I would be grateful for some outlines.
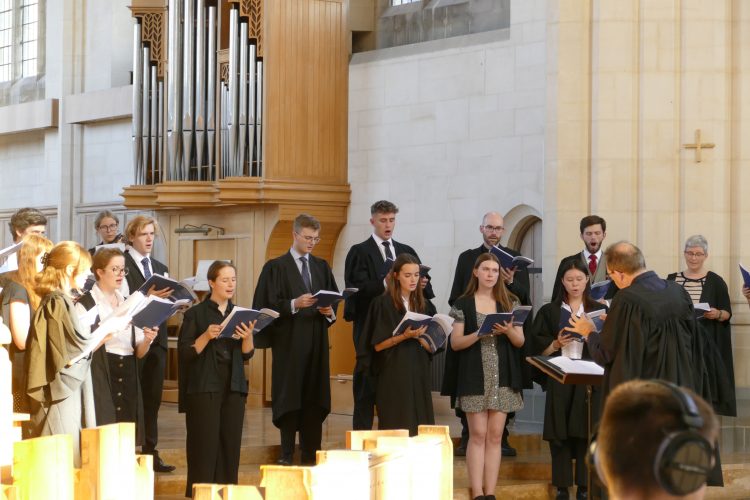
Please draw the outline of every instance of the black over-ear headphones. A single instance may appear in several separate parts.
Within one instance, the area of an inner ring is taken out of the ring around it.
[[[664,437],[657,449],[653,464],[653,471],[657,482],[667,493],[677,496],[687,495],[699,489],[706,481],[708,475],[713,468],[714,448],[699,431],[703,425],[703,419],[693,398],[678,386],[670,382],[655,379],[649,381],[667,387],[680,403],[681,420],[685,428],[671,432]],[[596,472],[600,480],[606,486],[605,479],[596,452],[596,435],[592,440],[589,451],[589,464]]]

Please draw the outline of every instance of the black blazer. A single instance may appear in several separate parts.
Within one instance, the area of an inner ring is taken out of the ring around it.
[[[129,273],[125,276],[129,289],[130,294],[134,292],[146,281],[139,267],[127,249],[124,253],[125,257],[125,265]],[[168,346],[168,340],[167,323],[165,322],[159,326],[159,331],[154,343],[166,349]],[[152,273],[163,275],[168,272],[167,266],[150,256],[151,268]]]
[[[479,248],[466,250],[460,254],[458,259],[452,287],[448,302],[452,306],[459,297],[463,294],[471,279],[474,264],[479,256],[488,251],[483,244]],[[518,297],[522,304],[526,305],[530,305],[530,281],[528,269],[526,268],[517,271],[514,276],[513,283],[507,287],[509,291]],[[514,250],[500,245],[499,247],[503,250],[514,256],[522,255]]]
[[[218,366],[221,357],[217,351],[222,347],[227,347],[231,357],[231,367],[230,390],[244,395],[248,394],[248,383],[244,371],[244,361],[253,357],[254,350],[247,354],[241,352],[241,340],[218,338],[210,341],[199,355],[193,346],[197,338],[211,325],[221,323],[232,310],[234,306],[230,301],[223,315],[219,310],[217,304],[209,299],[205,299],[185,312],[179,335],[178,344],[179,361],[178,365],[179,397],[178,412],[185,412],[185,395],[199,393],[216,393],[223,392],[225,388],[219,374]]]
[[[350,288],[359,288],[358,292],[348,299],[345,304],[344,317],[347,321],[354,321],[356,325],[363,324],[367,316],[370,304],[373,299],[384,292],[383,279],[380,272],[385,261],[374,238],[370,236],[366,241],[351,246],[345,261],[345,287]],[[408,245],[392,240],[395,256],[405,253],[413,255],[421,262],[415,250]],[[429,282],[424,291],[425,298],[429,300],[435,297],[431,284]]]

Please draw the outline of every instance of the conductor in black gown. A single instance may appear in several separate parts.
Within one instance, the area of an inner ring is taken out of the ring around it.
[[[388,269],[384,269],[387,259],[394,260],[397,256],[405,253],[413,255],[420,262],[418,255],[412,246],[396,241],[392,238],[399,209],[393,202],[381,200],[372,204],[370,208],[371,215],[370,222],[373,228],[373,234],[363,242],[353,245],[347,255],[345,263],[345,281],[346,287],[358,288],[358,292],[346,301],[344,316],[347,321],[353,321],[353,338],[355,349],[359,343],[370,305],[374,298],[382,294],[385,288],[384,279]],[[371,430],[373,425],[375,398],[375,383],[366,370],[362,370],[355,368],[353,383],[354,409],[353,414],[353,430]],[[432,287],[423,275],[423,292],[426,299],[434,298]]]
[[[255,336],[256,348],[272,348],[272,413],[274,425],[281,430],[281,455],[277,463],[291,466],[297,431],[299,435],[302,464],[314,464],[317,450],[321,449],[322,425],[330,410],[329,352],[328,329],[336,318],[332,307],[317,308],[312,294],[321,290],[338,291],[331,269],[326,261],[312,255],[313,248],[320,240],[320,223],[316,218],[303,213],[295,219],[293,226],[293,244],[288,252],[267,262],[262,269],[253,300],[253,309],[269,308],[279,312],[279,318]]]
[[[369,369],[376,382],[375,398],[378,415],[378,429],[408,429],[410,436],[416,435],[419,425],[434,425],[434,416],[431,393],[430,366],[432,354],[426,341],[419,337],[425,332],[426,326],[416,330],[409,328],[402,334],[392,335],[394,331],[407,311],[430,315],[435,315],[435,307],[424,297],[419,281],[419,264],[417,258],[409,254],[401,254],[396,259],[387,280],[388,285],[385,292],[372,301],[357,349],[358,357],[357,369]]]
[[[706,371],[691,298],[683,287],[672,281],[663,280],[652,271],[647,270],[644,256],[638,247],[628,242],[622,241],[608,247],[605,253],[608,275],[619,290],[612,300],[608,315],[600,333],[596,333],[592,323],[584,317],[579,320],[572,319],[574,326],[569,329],[583,335],[586,339],[592,358],[605,369],[602,390],[602,401],[618,385],[631,379],[662,379],[692,390],[710,402],[711,398],[706,381]],[[714,471],[709,478],[709,485],[723,485],[719,458],[717,452]]]

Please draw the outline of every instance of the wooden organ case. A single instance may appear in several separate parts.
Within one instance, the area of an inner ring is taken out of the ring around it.
[[[203,259],[231,259],[238,271],[237,305],[250,306],[255,284],[264,262],[287,251],[292,242],[292,220],[301,212],[312,214],[322,222],[321,241],[313,253],[328,260],[331,266],[337,238],[346,221],[350,195],[347,172],[348,63],[349,51],[346,0],[131,0],[134,19],[133,116],[133,160],[136,184],[123,188],[124,205],[130,209],[155,211],[167,246],[167,261],[172,275],[180,279],[194,275],[197,262]],[[265,404],[270,396],[270,352],[259,351],[248,365],[250,388],[249,404]],[[352,370],[354,357],[349,325],[341,318],[330,331],[332,373]]]

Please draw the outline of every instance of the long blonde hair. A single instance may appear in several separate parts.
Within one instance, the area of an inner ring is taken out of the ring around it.
[[[48,254],[42,272],[36,275],[34,290],[30,297],[33,309],[37,308],[43,297],[52,292],[63,288],[67,283],[71,283],[79,275],[87,273],[92,263],[90,254],[78,243],[71,241],[63,241],[54,246]],[[75,266],[71,276],[66,275],[66,267]]]
[[[34,234],[30,234],[23,238],[23,244],[19,250],[17,258],[18,265],[18,269],[8,274],[10,279],[24,287],[30,297],[31,296],[35,285],[35,277],[37,274],[37,260],[40,253],[48,253],[53,247],[53,243],[45,237]]]

